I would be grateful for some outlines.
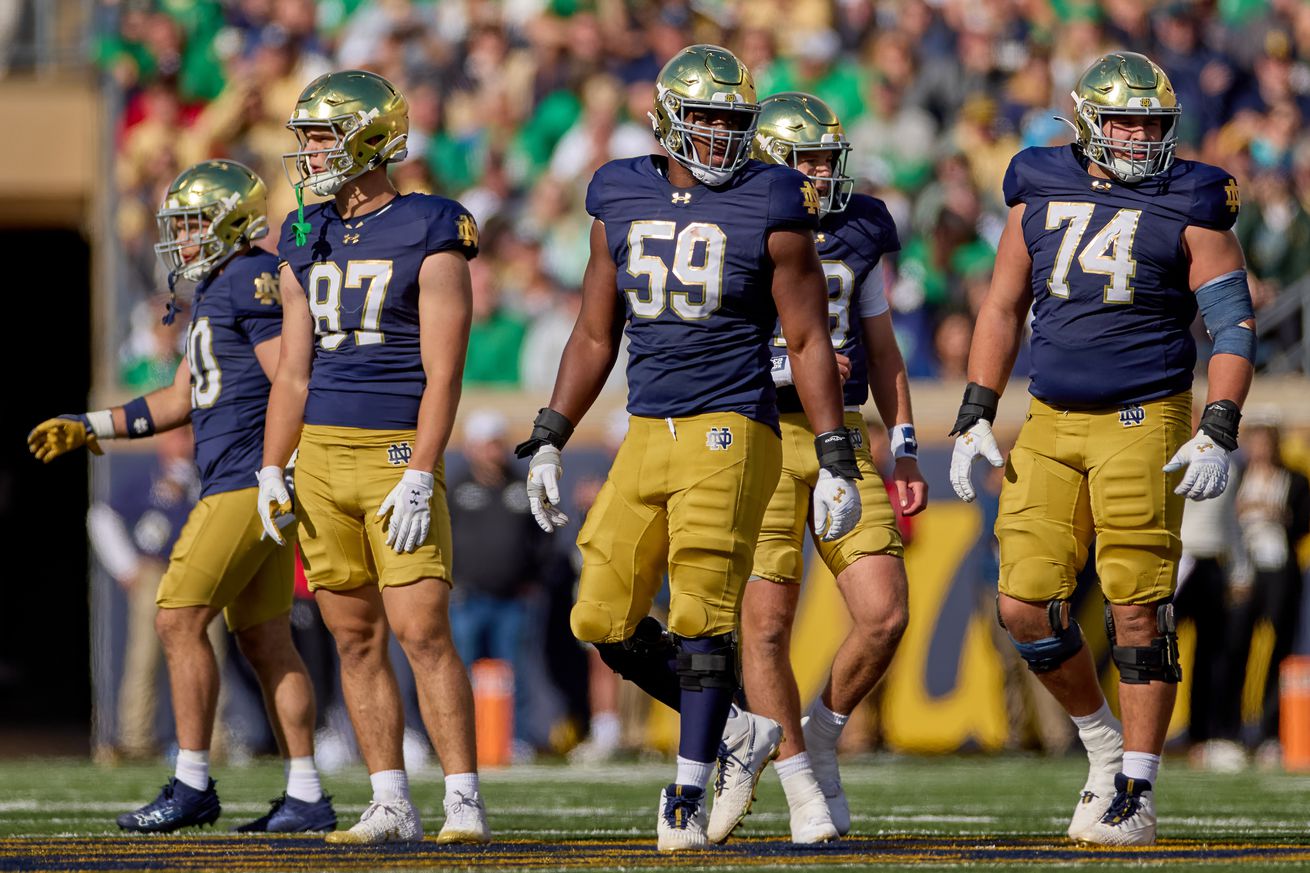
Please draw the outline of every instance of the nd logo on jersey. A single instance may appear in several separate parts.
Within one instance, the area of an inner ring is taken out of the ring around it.
[[[729,427],[725,426],[723,427],[711,427],[707,433],[706,447],[712,451],[727,451],[733,442],[733,436]]]
[[[1145,419],[1145,411],[1143,407],[1139,405],[1132,405],[1120,409],[1119,414],[1120,422],[1123,427],[1136,427],[1141,425]]]
[[[387,451],[388,463],[394,466],[400,466],[408,464],[412,454],[412,448],[410,442],[403,442],[401,443],[394,443],[389,446]]]

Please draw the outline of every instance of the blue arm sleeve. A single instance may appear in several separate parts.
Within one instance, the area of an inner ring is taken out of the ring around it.
[[[1243,322],[1254,318],[1246,270],[1237,270],[1212,279],[1196,289],[1196,295],[1206,328],[1214,342],[1213,353],[1218,354],[1233,354],[1254,362],[1256,341],[1254,330],[1244,326]]]

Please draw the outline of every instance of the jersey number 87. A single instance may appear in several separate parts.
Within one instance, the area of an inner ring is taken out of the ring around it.
[[[356,346],[384,343],[385,338],[380,326],[383,305],[392,275],[392,260],[352,260],[347,262],[344,274],[337,264],[330,261],[315,263],[309,271],[307,297],[321,348],[328,351],[337,349],[345,340],[348,332],[353,332]],[[362,306],[346,310],[349,315],[358,314],[357,325],[343,325],[342,312],[342,289],[363,289],[366,281],[367,285]]]

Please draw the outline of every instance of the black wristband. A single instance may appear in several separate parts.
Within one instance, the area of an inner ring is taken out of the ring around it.
[[[971,381],[966,387],[957,419],[949,436],[955,436],[964,432],[981,420],[993,423],[996,415],[1000,396],[997,392]]]
[[[1230,452],[1235,451],[1237,447],[1238,427],[1242,416],[1236,403],[1230,400],[1221,400],[1209,404],[1204,408],[1199,427],[1218,445]]]
[[[533,454],[542,446],[548,444],[562,450],[574,431],[574,425],[563,415],[549,408],[541,408],[534,422],[534,426],[529,439],[516,446],[515,453],[518,458],[526,458]]]
[[[862,479],[856,458],[854,442],[850,430],[843,427],[818,435],[815,439],[815,446],[820,468],[828,470],[834,476],[849,479]]]

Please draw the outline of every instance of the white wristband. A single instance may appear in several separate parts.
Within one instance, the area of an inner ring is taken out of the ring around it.
[[[108,440],[116,437],[111,410],[107,409],[87,412],[86,416],[93,432],[98,440]]]
[[[899,424],[893,427],[889,436],[891,448],[894,459],[909,458],[917,460],[918,446],[914,428],[912,424]]]
[[[771,367],[771,374],[775,387],[781,387],[793,385],[793,380],[789,356],[785,354],[780,357],[773,357]]]

